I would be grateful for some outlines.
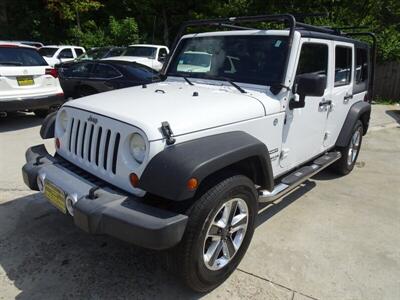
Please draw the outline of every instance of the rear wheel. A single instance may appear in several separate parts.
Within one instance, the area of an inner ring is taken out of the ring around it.
[[[362,121],[358,120],[352,130],[350,141],[346,147],[342,147],[338,149],[341,152],[342,156],[332,167],[333,170],[339,174],[344,175],[349,174],[353,169],[357,160],[361,146],[363,134],[363,126]]]
[[[198,292],[206,292],[213,289],[227,279],[241,261],[249,245],[253,235],[255,218],[257,214],[257,196],[254,184],[249,178],[241,175],[235,175],[222,181],[207,191],[196,201],[191,210],[185,234],[180,244],[171,251],[172,260],[175,270],[189,287]]]

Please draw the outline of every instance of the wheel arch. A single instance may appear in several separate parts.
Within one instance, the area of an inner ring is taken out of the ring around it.
[[[371,103],[360,101],[353,104],[349,110],[335,145],[339,147],[345,147],[349,142],[351,137],[351,133],[354,126],[359,119],[363,125],[363,136],[367,133],[368,130],[371,111]]]
[[[179,201],[193,198],[197,191],[211,184],[225,173],[240,173],[250,178],[256,184],[268,190],[272,190],[274,184],[271,163],[267,146],[254,137],[244,132],[236,131],[201,138],[174,145],[157,154],[149,163],[142,175],[139,182],[139,187],[148,192],[155,195],[172,200]],[[200,186],[195,191],[191,191],[187,188],[186,183],[191,178],[196,178]]]

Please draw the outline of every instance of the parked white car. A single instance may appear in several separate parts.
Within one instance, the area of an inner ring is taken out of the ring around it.
[[[122,55],[118,56],[105,58],[105,60],[122,60],[126,61],[135,62],[145,65],[157,71],[161,70],[168,54],[170,53],[168,47],[160,45],[142,44],[138,44],[136,45],[130,45]]]
[[[39,49],[39,52],[50,66],[54,67],[57,64],[66,62],[71,61],[78,57],[86,52],[84,48],[83,47],[73,46],[56,46],[50,45],[52,46],[45,46]]]
[[[64,101],[64,94],[59,81],[57,71],[50,67],[34,47],[15,43],[0,43],[0,114],[5,117],[8,112],[31,110],[35,112],[38,116],[42,117],[46,115],[50,109],[60,106]]]
[[[239,30],[197,33],[180,36],[159,82],[85,97],[64,104],[57,115],[47,119],[41,130],[43,138],[55,138],[57,156],[50,155],[42,144],[28,149],[23,174],[25,182],[31,189],[43,192],[47,199],[63,213],[72,215],[77,226],[90,233],[107,234],[144,247],[155,249],[168,249],[168,265],[194,290],[204,292],[212,290],[230,276],[246,253],[254,233],[260,203],[272,203],[293,191],[308,179],[328,167],[343,176],[353,171],[361,148],[362,140],[368,129],[371,107],[368,98],[373,88],[374,52],[368,44],[332,29],[297,23],[292,15],[268,15],[214,20],[197,20],[185,23],[180,33],[189,27],[209,25]],[[282,30],[263,30],[238,27],[238,22],[275,22],[289,24],[289,28]],[[208,53],[211,59],[204,63],[203,59],[190,61],[191,69],[182,66],[188,53]],[[344,71],[348,76],[336,75]]]

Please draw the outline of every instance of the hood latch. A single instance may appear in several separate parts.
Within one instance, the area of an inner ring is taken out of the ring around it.
[[[161,129],[163,135],[166,139],[166,143],[167,145],[171,145],[175,143],[175,139],[172,137],[173,133],[168,122],[167,121],[163,121],[165,122],[162,122]]]

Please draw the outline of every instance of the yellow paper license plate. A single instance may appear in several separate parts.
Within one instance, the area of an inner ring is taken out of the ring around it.
[[[17,81],[19,86],[24,86],[33,85],[34,83],[33,77],[31,76],[19,76],[21,77],[17,77]]]
[[[49,201],[51,203],[58,209],[63,213],[65,214],[66,212],[65,193],[59,188],[50,182],[46,180],[45,181],[45,187],[44,194],[45,196]]]

